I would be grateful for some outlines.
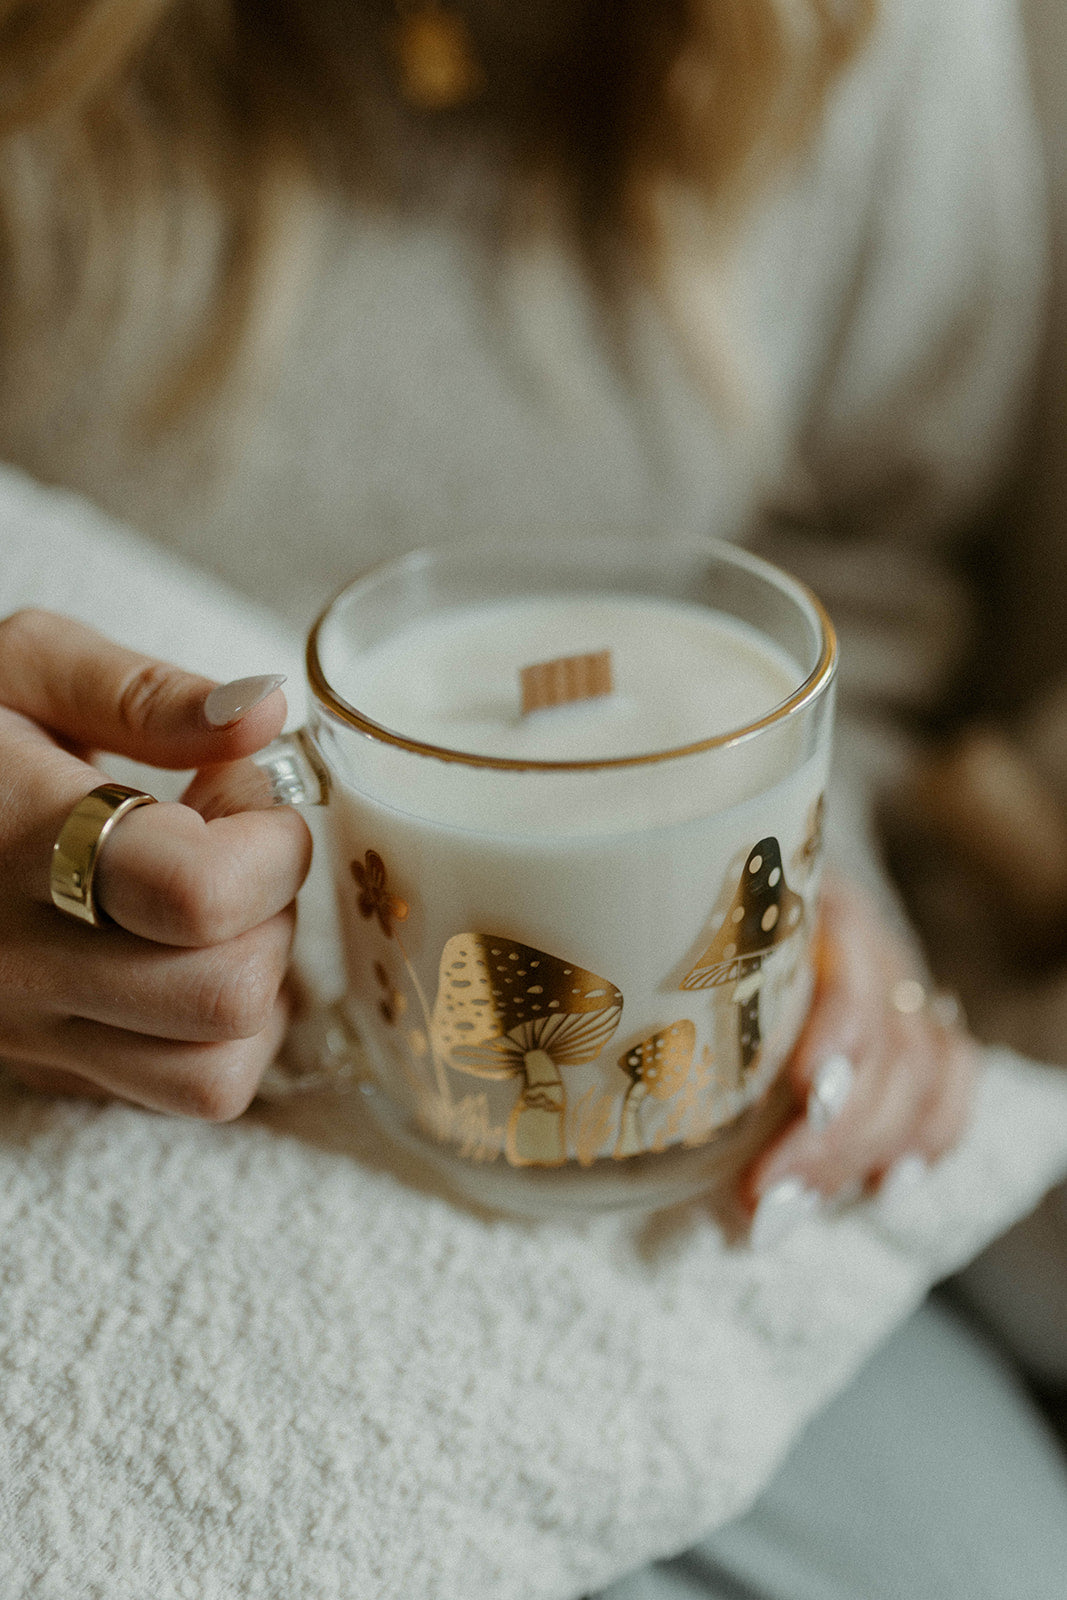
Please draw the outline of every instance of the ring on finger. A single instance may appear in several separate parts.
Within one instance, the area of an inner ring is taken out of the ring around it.
[[[948,990],[928,991],[925,986],[916,979],[908,978],[895,983],[889,992],[889,1005],[901,1016],[914,1016],[925,1013],[929,1020],[947,1032],[962,1023],[962,1009],[958,998]]]
[[[149,793],[110,781],[99,786],[79,800],[66,817],[53,847],[50,869],[50,891],[53,904],[63,913],[91,926],[100,927],[106,920],[95,900],[94,885],[97,863],[104,843],[119,821],[132,810],[156,801]]]

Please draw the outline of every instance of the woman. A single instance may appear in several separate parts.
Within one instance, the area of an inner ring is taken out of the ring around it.
[[[866,844],[861,797],[892,760],[901,715],[929,713],[951,686],[970,636],[953,547],[987,502],[1008,460],[1025,398],[1043,285],[1040,180],[1014,18],[1006,6],[839,5],[742,0],[614,6],[555,2],[521,13],[497,4],[161,4],[75,0],[51,8],[9,5],[2,20],[0,66],[7,89],[0,177],[5,273],[0,450],[42,480],[68,486],[296,617],[360,562],[471,528],[587,522],[671,526],[745,539],[810,579],[844,627],[848,708],[834,849],[840,866],[874,890],[882,911],[845,883],[827,898],[820,993],[790,1069],[798,1112],[743,1180],[757,1241],[770,1239],[817,1197],[844,1195],[944,1154],[964,1129],[975,1064],[969,1040],[932,1007],[899,1004],[900,983],[917,969]],[[248,756],[280,729],[285,706],[270,681],[217,688],[33,608],[0,623],[0,852],[13,888],[0,925],[0,1055],[22,1083],[49,1092],[115,1096],[163,1111],[225,1120],[245,1109],[284,1035],[293,906],[311,854],[304,824],[288,810],[203,820],[191,805],[144,806],[121,818],[103,850],[94,893],[111,926],[90,943],[49,904],[49,851],[72,807],[100,778],[83,758],[100,747],[161,767],[212,767]]]

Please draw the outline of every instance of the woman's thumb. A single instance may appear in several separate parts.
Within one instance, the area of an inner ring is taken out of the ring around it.
[[[0,621],[0,703],[81,747],[120,754],[150,765],[180,769],[236,760],[262,747],[279,733],[285,717],[285,698],[276,692],[283,680],[278,674],[243,679],[224,685],[121,647],[82,623],[41,610],[28,608]]]

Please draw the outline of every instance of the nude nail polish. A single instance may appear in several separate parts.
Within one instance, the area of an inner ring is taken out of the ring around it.
[[[799,1178],[785,1178],[766,1190],[761,1197],[752,1220],[749,1237],[752,1248],[761,1250],[773,1247],[803,1221],[813,1215],[821,1206],[821,1197],[817,1191],[807,1187]]]
[[[815,1073],[806,1103],[806,1116],[809,1126],[816,1131],[824,1131],[840,1114],[851,1093],[855,1075],[852,1064],[847,1056],[842,1053],[835,1053],[825,1059]]]
[[[215,730],[230,727],[240,720],[285,682],[285,675],[270,674],[241,678],[218,686],[209,693],[203,705],[203,717],[208,726]]]

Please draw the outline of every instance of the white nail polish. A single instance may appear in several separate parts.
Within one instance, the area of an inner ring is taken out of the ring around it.
[[[818,1192],[806,1186],[798,1178],[787,1178],[780,1181],[763,1193],[757,1206],[750,1228],[750,1243],[753,1249],[761,1250],[773,1247],[803,1221],[814,1214],[820,1207],[821,1197]]]
[[[878,1202],[880,1207],[890,1209],[894,1207],[922,1183],[930,1171],[928,1163],[918,1153],[907,1153],[888,1170],[878,1190]]]
[[[246,677],[218,686],[208,694],[203,707],[204,720],[213,730],[229,727],[238,721],[285,682],[285,675],[272,674]]]
[[[806,1103],[806,1116],[810,1127],[816,1131],[823,1131],[834,1121],[844,1108],[853,1088],[855,1073],[851,1061],[842,1053],[835,1053],[825,1059],[815,1073]]]

